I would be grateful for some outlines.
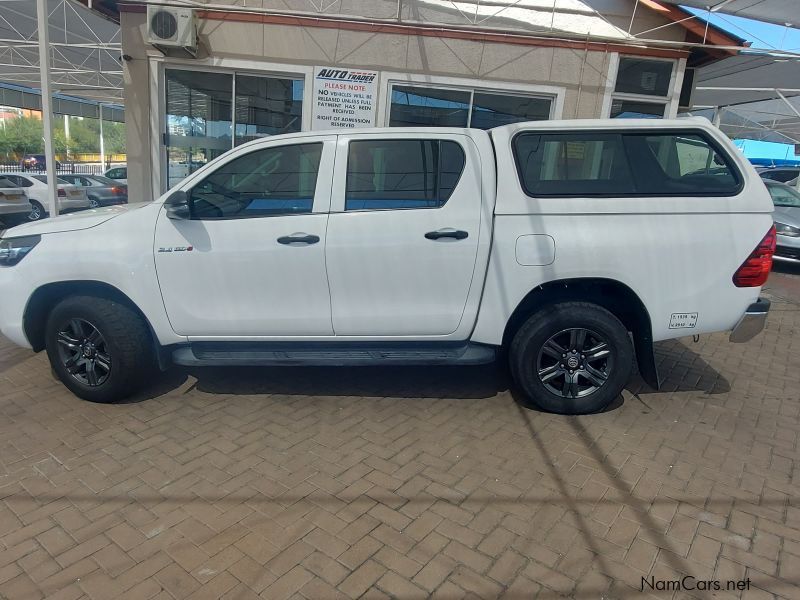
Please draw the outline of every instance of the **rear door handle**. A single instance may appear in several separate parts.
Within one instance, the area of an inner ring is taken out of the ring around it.
[[[447,228],[425,233],[425,238],[432,240],[437,240],[441,238],[453,238],[457,240],[467,239],[469,232]]]
[[[288,236],[282,236],[277,239],[278,243],[286,245],[300,244],[309,245],[318,243],[320,240],[319,236],[303,233],[295,233]]]

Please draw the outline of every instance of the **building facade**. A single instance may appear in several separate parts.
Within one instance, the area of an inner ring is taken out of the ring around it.
[[[120,5],[123,48],[130,197],[154,198],[198,167],[238,144],[262,136],[303,130],[373,126],[425,125],[487,128],[522,120],[641,116],[670,117],[677,115],[687,67],[725,56],[725,49],[741,42],[686,16],[682,10],[650,0],[524,0],[510,3],[437,0],[353,0],[319,7],[313,0],[227,2],[198,6],[194,13],[197,26],[196,55],[149,45],[146,6],[134,4]],[[690,45],[695,40],[719,45],[719,54]]]

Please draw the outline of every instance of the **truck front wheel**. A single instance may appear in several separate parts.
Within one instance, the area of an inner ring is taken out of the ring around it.
[[[94,402],[111,403],[129,396],[148,380],[148,374],[154,366],[153,351],[148,328],[142,317],[126,305],[110,299],[92,296],[73,296],[65,299],[55,306],[48,317],[45,333],[46,350],[54,372],[64,385],[78,397]]]
[[[586,414],[601,411],[617,398],[630,377],[634,355],[632,345],[626,328],[613,314],[598,305],[582,302],[564,302],[540,309],[525,322],[513,338],[509,352],[510,368],[513,378],[530,400],[543,410],[563,414]]]

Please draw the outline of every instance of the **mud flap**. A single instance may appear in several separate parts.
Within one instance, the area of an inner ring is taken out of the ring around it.
[[[634,334],[634,343],[637,360],[638,368],[641,378],[652,388],[655,390],[660,390],[660,382],[655,357],[652,339],[649,334]]]

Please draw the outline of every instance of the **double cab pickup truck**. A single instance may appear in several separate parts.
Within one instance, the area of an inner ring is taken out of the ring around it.
[[[106,208],[22,225],[5,231],[0,242],[0,330],[14,343],[47,353],[56,376],[77,396],[97,403],[118,401],[148,382],[151,370],[170,365],[271,365],[478,364],[503,358],[523,395],[544,410],[573,414],[600,411],[620,394],[635,367],[650,386],[659,386],[653,342],[690,335],[728,331],[733,342],[747,341],[762,330],[770,303],[758,296],[770,271],[775,242],[770,195],[752,166],[720,131],[703,119],[672,120],[592,120],[519,123],[488,130],[433,128],[392,128],[280,135],[243,144],[196,171],[155,202]]]

